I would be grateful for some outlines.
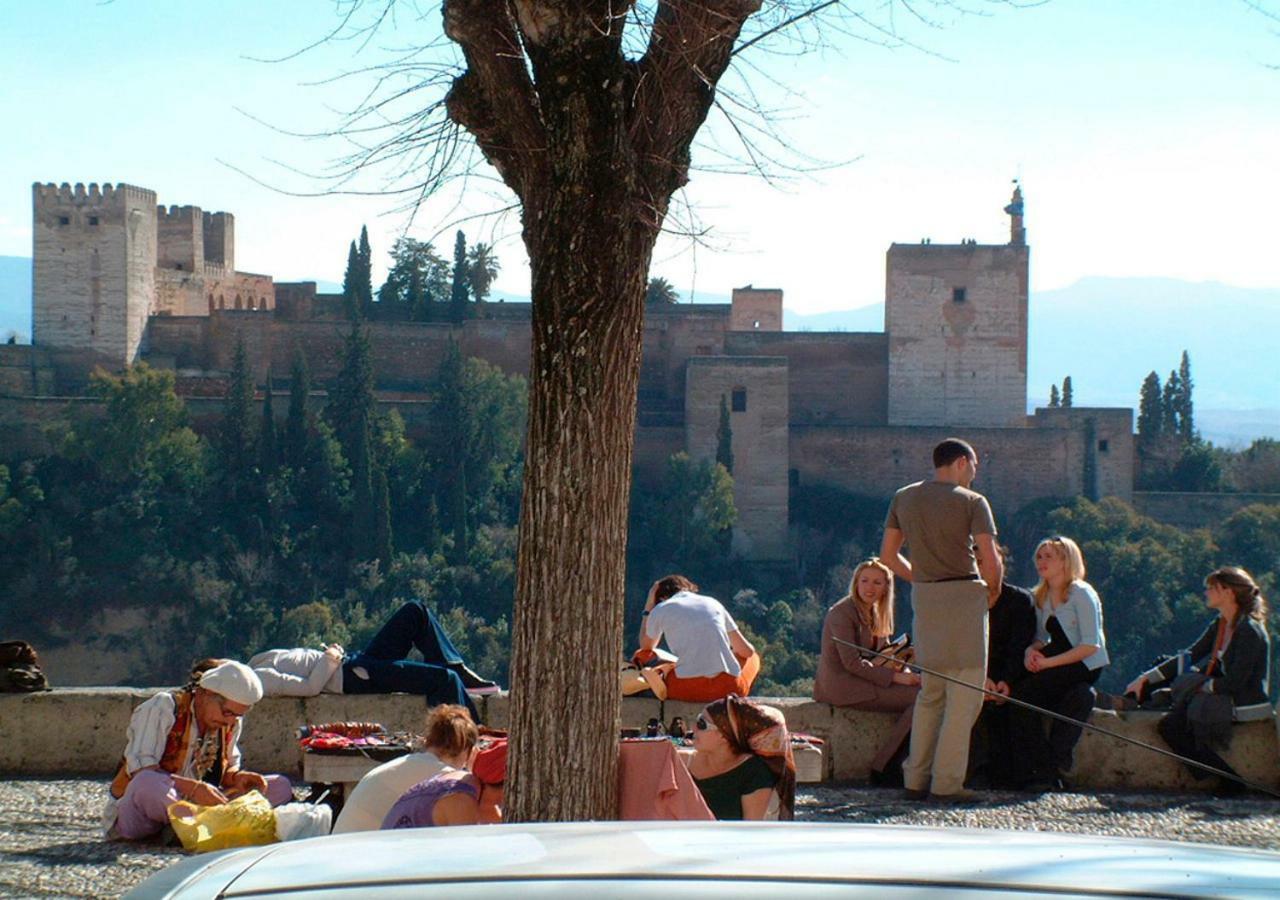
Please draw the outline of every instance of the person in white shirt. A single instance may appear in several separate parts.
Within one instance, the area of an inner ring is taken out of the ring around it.
[[[656,657],[654,650],[664,637],[671,652],[677,658],[673,666],[661,666],[668,699],[707,702],[723,698],[732,693],[747,697],[759,673],[761,660],[753,645],[743,636],[732,616],[718,600],[695,593],[699,587],[684,575],[674,574],[658,580],[650,589],[641,621],[640,646],[632,658],[638,665],[645,665]]]
[[[428,705],[455,704],[465,706],[477,722],[480,716],[468,694],[497,693],[498,685],[475,674],[465,663],[432,612],[419,600],[408,602],[393,614],[364,650],[348,655],[340,645],[331,644],[322,649],[305,648],[273,649],[254,655],[248,662],[262,682],[266,695],[306,697],[326,693],[365,694],[401,692],[423,695]],[[423,661],[405,659],[414,647],[423,655]]]

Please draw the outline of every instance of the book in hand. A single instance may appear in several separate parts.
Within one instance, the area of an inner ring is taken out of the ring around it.
[[[904,633],[891,641],[880,650],[881,656],[871,656],[870,662],[875,666],[886,666],[896,670],[901,670],[914,659],[914,649],[911,645],[911,639],[909,634]]]

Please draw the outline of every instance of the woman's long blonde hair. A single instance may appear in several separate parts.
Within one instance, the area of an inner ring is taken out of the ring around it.
[[[1082,552],[1074,540],[1060,535],[1042,540],[1037,546],[1033,556],[1038,556],[1041,549],[1049,545],[1065,560],[1067,573],[1069,577],[1068,586],[1073,583],[1084,581],[1086,569]],[[1045,600],[1049,595],[1050,587],[1042,578],[1032,590],[1037,606],[1043,608]]]
[[[857,584],[859,577],[864,570],[873,568],[882,572],[886,576],[887,586],[885,594],[879,602],[870,608],[870,626],[873,637],[891,637],[894,629],[894,574],[878,557],[871,557],[858,565],[853,572],[845,599],[849,599],[860,612],[867,607],[857,595]]]

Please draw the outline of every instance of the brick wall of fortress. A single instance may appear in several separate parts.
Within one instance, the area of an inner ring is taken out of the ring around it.
[[[155,314],[160,317],[206,316],[214,310],[270,310],[274,305],[274,286],[271,276],[231,271],[222,266],[205,263],[199,272],[171,269],[156,269]]]
[[[888,421],[896,426],[962,422],[996,426],[1019,424],[1025,412],[1027,365],[1028,247],[1012,245],[893,245],[887,256],[886,297],[886,331],[890,336],[890,392]]]
[[[180,371],[229,372],[238,340],[243,339],[254,376],[259,384],[264,383],[269,369],[276,377],[287,378],[297,349],[304,351],[314,381],[320,384],[337,376],[349,325],[341,321],[284,321],[262,313],[230,311],[210,317],[159,317],[152,320],[148,338],[146,358],[159,365],[168,365]],[[369,323],[370,336],[375,350],[376,370],[380,389],[411,390],[424,388],[440,362],[451,338],[458,342],[464,355],[482,358],[510,373],[527,373],[529,362],[529,325],[528,321],[482,320],[456,326],[446,323]]]
[[[801,483],[833,484],[863,495],[889,497],[899,486],[931,476],[930,452],[935,444],[956,430],[943,427],[792,426],[790,446],[790,465]],[[1032,500],[1047,496],[1068,497],[1084,493],[1086,447],[1084,430],[1040,427],[1036,428],[960,428],[960,435],[973,443],[981,458],[977,489],[989,496],[998,519],[1005,519]],[[1107,473],[1108,482],[1119,481],[1132,465],[1131,442],[1128,448],[1111,444],[1105,459],[1099,454],[1098,469]],[[1122,426],[1117,421],[1106,423],[1098,429],[1108,434]],[[1129,501],[1129,490],[1111,492]]]

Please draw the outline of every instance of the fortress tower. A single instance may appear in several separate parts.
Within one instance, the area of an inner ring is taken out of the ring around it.
[[[155,290],[154,277],[157,251],[156,200],[155,192],[126,184],[54,185],[33,184],[34,275],[33,280],[33,343],[54,350],[87,351],[113,367],[136,362]]]
[[[1006,245],[980,245],[974,240],[954,245],[892,244],[887,255],[885,327],[889,342],[888,424],[894,426],[1014,426],[1026,424],[1027,340],[1029,249],[1025,242],[1022,196],[1019,187],[1005,210],[1011,217],[1011,242]]]

